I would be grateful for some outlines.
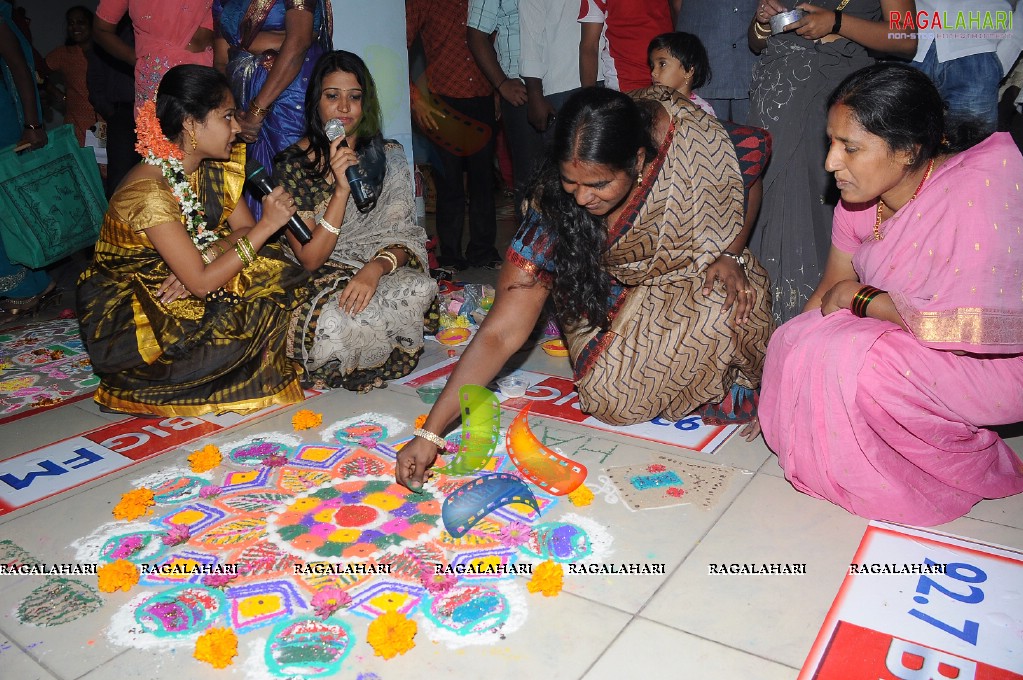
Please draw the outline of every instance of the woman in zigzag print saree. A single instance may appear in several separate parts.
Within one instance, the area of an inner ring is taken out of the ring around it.
[[[766,272],[744,247],[748,231],[743,227],[744,183],[735,141],[721,123],[669,88],[656,86],[626,95],[608,89],[588,88],[571,97],[559,115],[552,150],[534,179],[526,217],[507,254],[493,308],[463,356],[423,427],[427,434],[443,432],[459,412],[458,388],[465,383],[487,384],[526,339],[550,295],[566,336],[582,410],[608,423],[623,425],[648,421],[658,416],[677,420],[698,410],[735,423],[753,419],[767,341],[773,328]],[[438,454],[432,440],[419,437],[399,452],[397,480],[415,489]],[[736,131],[747,167],[751,158],[766,160],[767,139],[761,135],[759,153],[751,155],[746,148],[752,131]],[[758,172],[747,173],[752,185]]]

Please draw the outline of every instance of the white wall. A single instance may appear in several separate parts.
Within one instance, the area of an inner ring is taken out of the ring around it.
[[[358,54],[367,64],[378,87],[383,115],[384,137],[395,139],[403,145],[410,162],[412,162],[412,135],[409,102],[409,82],[405,22],[405,0],[331,0],[334,11],[334,47]]]

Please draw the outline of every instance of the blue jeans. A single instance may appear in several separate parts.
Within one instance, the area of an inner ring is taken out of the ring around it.
[[[958,120],[973,119],[988,132],[994,132],[997,126],[998,84],[1003,75],[1001,64],[995,51],[958,58],[943,63],[937,62],[936,43],[932,43],[922,62],[915,61],[911,64],[929,76],[948,105],[948,118]]]

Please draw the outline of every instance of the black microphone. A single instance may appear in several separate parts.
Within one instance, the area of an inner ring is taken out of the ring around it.
[[[246,165],[246,178],[261,196],[266,196],[275,188],[275,184],[263,166],[251,158]],[[285,225],[300,243],[304,245],[312,239],[312,234],[304,222],[298,215],[293,213]]]
[[[345,176],[351,188],[352,196],[358,210],[363,213],[369,212],[375,207],[377,200],[376,191],[359,163],[348,168],[345,172]],[[325,123],[324,132],[330,142],[346,135],[344,124],[340,119],[334,118]],[[347,140],[342,140],[342,146],[348,146]]]

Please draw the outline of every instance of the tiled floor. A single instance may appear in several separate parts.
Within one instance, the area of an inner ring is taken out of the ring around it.
[[[657,454],[730,467],[737,471],[715,505],[706,511],[690,505],[634,512],[600,495],[589,508],[558,505],[557,512],[576,512],[604,525],[614,538],[611,561],[664,563],[665,575],[567,575],[564,593],[555,598],[528,595],[528,620],[499,644],[451,649],[424,639],[408,654],[386,662],[374,655],[365,640],[366,620],[350,621],[358,642],[337,677],[385,680],[416,677],[520,679],[709,678],[768,680],[795,678],[834,598],[867,523],[830,504],[801,495],[788,484],[762,439],[749,444],[734,436],[716,454],[708,455],[550,421],[537,421],[563,432],[595,436],[614,445],[611,456],[581,449],[576,455],[589,468],[591,489],[607,467],[648,462]],[[105,594],[101,610],[62,626],[36,627],[20,624],[16,609],[23,598],[41,583],[36,576],[0,576],[0,676],[3,680],[76,679],[102,680],[260,677],[260,630],[243,636],[235,666],[220,672],[192,659],[189,644],[167,651],[119,647],[109,642],[105,630],[113,615],[134,593]],[[46,563],[75,561],[71,543],[111,520],[111,506],[140,476],[182,463],[193,444],[0,517],[0,541],[8,539]],[[88,400],[6,424],[0,430],[2,458],[95,428],[119,417],[103,414]],[[324,414],[324,423],[368,412],[387,413],[410,423],[425,408],[411,389],[393,386],[362,396],[338,390],[315,397],[303,406]],[[968,516],[938,529],[1023,550],[1023,496],[979,504]],[[707,565],[728,562],[806,563],[805,576],[709,576]],[[294,406],[209,438],[217,444],[266,431],[289,431]],[[569,376],[567,360],[553,360],[536,349],[518,358],[526,369]],[[429,342],[423,367],[446,357],[443,347]],[[1023,436],[1010,440],[1018,452],[1023,452]],[[302,439],[318,441],[316,431],[307,431]]]

